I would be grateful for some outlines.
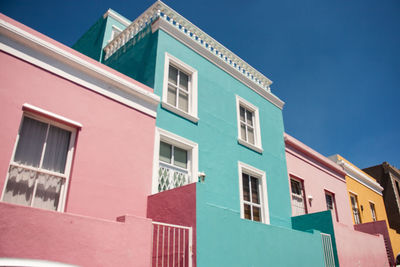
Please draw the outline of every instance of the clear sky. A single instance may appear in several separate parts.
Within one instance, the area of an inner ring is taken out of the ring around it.
[[[301,1],[289,0],[270,1],[266,0],[230,1],[200,0],[194,1],[184,0],[170,1],[163,1],[250,64],[274,82],[271,88],[273,93],[286,102],[284,113],[285,128],[288,133],[325,156],[340,154],[361,168],[379,164],[386,160],[400,169],[400,0],[309,0]],[[70,46],[110,7],[132,21],[154,2],[153,1],[137,0],[90,1],[84,0],[55,1],[26,0],[0,0],[0,12],[60,42]]]

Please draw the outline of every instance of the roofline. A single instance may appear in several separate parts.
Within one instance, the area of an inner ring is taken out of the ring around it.
[[[109,16],[116,20],[127,27],[131,24],[131,21],[126,18],[110,8],[109,8],[103,16],[103,18],[105,18]]]
[[[362,184],[376,193],[380,195],[382,195],[382,191],[385,189],[377,182],[376,182],[374,178],[363,171],[341,156],[337,154],[329,157],[332,161],[342,166],[348,176]]]
[[[208,54],[207,59],[213,58],[212,63],[218,62],[217,66],[225,65],[223,69],[243,83],[245,79],[245,84],[261,95],[282,110],[284,102],[271,93],[270,86],[273,82],[217,41],[211,37],[189,21],[167,5],[160,1],[157,1],[131,23],[128,27],[104,48],[105,54],[105,60],[131,40],[139,32],[146,27],[153,24],[158,23],[160,27],[164,30],[168,28],[167,33],[174,32],[174,36],[178,41],[186,40],[185,44],[198,53],[201,46],[202,55]]]
[[[122,96],[88,81],[65,72],[60,67],[52,66],[40,59],[30,56],[22,51],[2,42],[0,44],[0,50],[13,55],[24,60],[83,86],[96,92],[147,114],[155,118],[157,107],[160,101],[160,97],[145,89],[148,87],[122,74],[116,75],[114,70],[110,69],[106,66],[93,60],[45,36],[40,37],[41,34],[21,24],[23,26],[27,28],[26,30],[14,24],[19,24],[3,14],[0,18],[0,34],[9,39],[33,50],[49,57],[93,78],[102,81],[129,96],[129,98]],[[72,50],[74,53],[67,51]],[[49,39],[48,42],[45,38]]]
[[[311,157],[315,160],[316,160],[323,165],[328,168],[345,177],[346,173],[338,164],[337,164],[333,162],[326,157],[314,150],[298,140],[286,133],[284,133],[284,140],[286,145],[289,145],[295,148],[301,152]]]

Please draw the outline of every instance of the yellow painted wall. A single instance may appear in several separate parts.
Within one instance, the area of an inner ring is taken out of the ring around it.
[[[386,211],[384,204],[383,197],[377,193],[362,184],[350,177],[346,175],[346,181],[348,193],[349,193],[348,197],[351,207],[350,193],[354,193],[357,197],[359,209],[360,211],[361,223],[365,223],[373,221],[369,202],[373,202],[375,205],[377,220],[385,220],[388,228],[389,234],[394,255],[395,259],[400,252],[400,234],[397,234],[395,230],[389,228]],[[339,156],[339,158],[347,162],[355,167],[354,165],[349,162],[345,159]],[[376,182],[374,178],[365,173],[370,179]],[[352,210],[350,210],[353,218],[353,222],[354,224],[354,219]],[[363,211],[361,211],[361,204],[363,207]],[[361,172],[363,171],[359,169]]]

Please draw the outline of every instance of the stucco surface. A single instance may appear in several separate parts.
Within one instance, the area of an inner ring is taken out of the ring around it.
[[[154,138],[154,118],[86,89],[85,88],[7,54],[1,52],[0,59],[2,69],[0,76],[3,84],[0,88],[2,131],[0,131],[0,173],[4,174],[0,181],[0,188],[3,188],[8,168],[22,116],[22,104],[27,103],[83,124],[82,130],[78,130],[67,198],[66,212],[108,219],[113,219],[119,215],[127,213],[145,217],[147,196],[151,191],[151,178]]]
[[[125,216],[125,222],[119,222],[56,212],[26,207],[5,203],[0,203],[0,257],[13,258],[41,259],[82,266],[150,266],[151,260],[151,234],[152,225],[151,220],[132,216]]]

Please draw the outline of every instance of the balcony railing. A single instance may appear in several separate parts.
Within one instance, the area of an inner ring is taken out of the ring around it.
[[[157,185],[158,192],[160,192],[171,189],[179,187],[187,184],[190,183],[190,176],[188,170],[174,166],[161,162],[159,162],[158,179],[158,187]]]

